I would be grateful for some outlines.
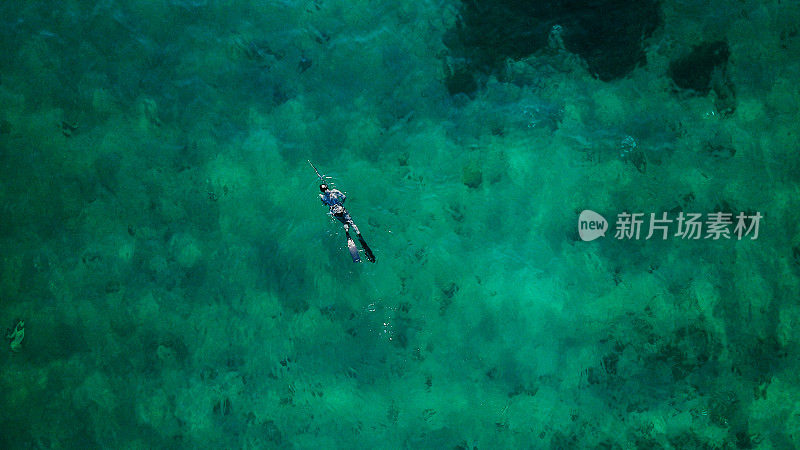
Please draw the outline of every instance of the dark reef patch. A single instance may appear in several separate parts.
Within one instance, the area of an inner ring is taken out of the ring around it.
[[[690,53],[671,62],[669,69],[669,76],[678,88],[694,91],[702,95],[706,95],[710,92],[712,85],[712,77],[715,70],[724,69],[730,55],[730,51],[726,42],[711,42],[695,46]]]
[[[730,55],[730,50],[726,41],[716,41],[703,43],[693,47],[692,51],[670,63],[668,74],[675,86],[680,91],[695,95],[708,95],[712,90],[715,95],[715,109],[724,116],[730,116],[736,109],[736,98],[734,86],[728,75],[727,66]]]
[[[450,48],[452,60],[448,63],[446,84],[451,94],[472,94],[477,90],[480,80],[491,74],[499,74],[507,59],[521,59],[548,48],[548,39],[554,29],[558,30],[559,40],[566,50],[581,56],[594,76],[604,81],[608,81],[623,77],[636,67],[646,62],[643,43],[663,22],[658,0],[643,0],[636,2],[616,0],[547,0],[535,2],[516,0],[475,1],[463,0],[461,15],[456,27],[445,38],[445,44]]]

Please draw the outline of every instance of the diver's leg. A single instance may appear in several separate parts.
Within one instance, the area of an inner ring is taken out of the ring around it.
[[[361,235],[361,234],[358,228],[351,218],[348,218],[349,220],[348,224],[352,227],[355,233],[359,236]]]
[[[358,235],[360,235],[360,232],[349,213],[346,210],[343,215],[340,219],[347,227],[348,225],[353,228],[354,232]]]

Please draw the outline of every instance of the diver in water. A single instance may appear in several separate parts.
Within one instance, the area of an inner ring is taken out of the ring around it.
[[[330,189],[324,179],[314,167],[322,182],[319,187],[321,192],[319,196],[323,204],[329,207],[330,214],[342,223],[345,231],[348,249],[354,262],[361,262],[358,250],[349,232],[351,226],[356,235],[368,261],[375,263],[375,258],[373,253],[362,236],[358,228],[343,205],[346,198],[345,194],[335,188]]]

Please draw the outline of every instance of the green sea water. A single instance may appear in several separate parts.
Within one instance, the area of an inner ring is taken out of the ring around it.
[[[45,2],[10,0],[0,3],[0,332],[9,329],[0,349],[0,447],[46,449],[262,449],[512,449],[797,448],[800,444],[800,237],[798,140],[800,116],[800,4],[780,0],[471,2],[451,0],[407,2],[178,0]],[[348,197],[345,204],[378,261],[352,263],[343,228],[319,201],[319,181],[308,160]],[[605,236],[583,241],[578,217],[591,210],[608,221]],[[696,214],[702,229],[698,238],[679,234],[679,221]],[[624,214],[642,214],[640,235],[625,233]],[[710,224],[716,212],[732,221],[717,235]],[[649,227],[666,217],[668,234]]]

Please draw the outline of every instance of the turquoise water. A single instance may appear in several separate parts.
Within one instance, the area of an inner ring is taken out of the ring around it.
[[[794,448],[800,446],[800,308],[800,230],[797,226],[800,8],[794,1],[505,2],[181,1],[2,2],[0,17],[0,325],[10,330],[0,352],[0,448],[553,448]],[[309,159],[348,197],[345,205],[376,255],[377,263],[352,263],[343,230],[318,199],[318,182]],[[729,237],[689,239],[676,236],[679,216],[731,213]],[[577,219],[587,209],[607,219],[606,236],[582,241]],[[624,212],[645,214],[639,239],[616,236]],[[760,217],[757,239],[734,234],[737,214]],[[651,213],[672,220],[667,238],[647,236]]]

